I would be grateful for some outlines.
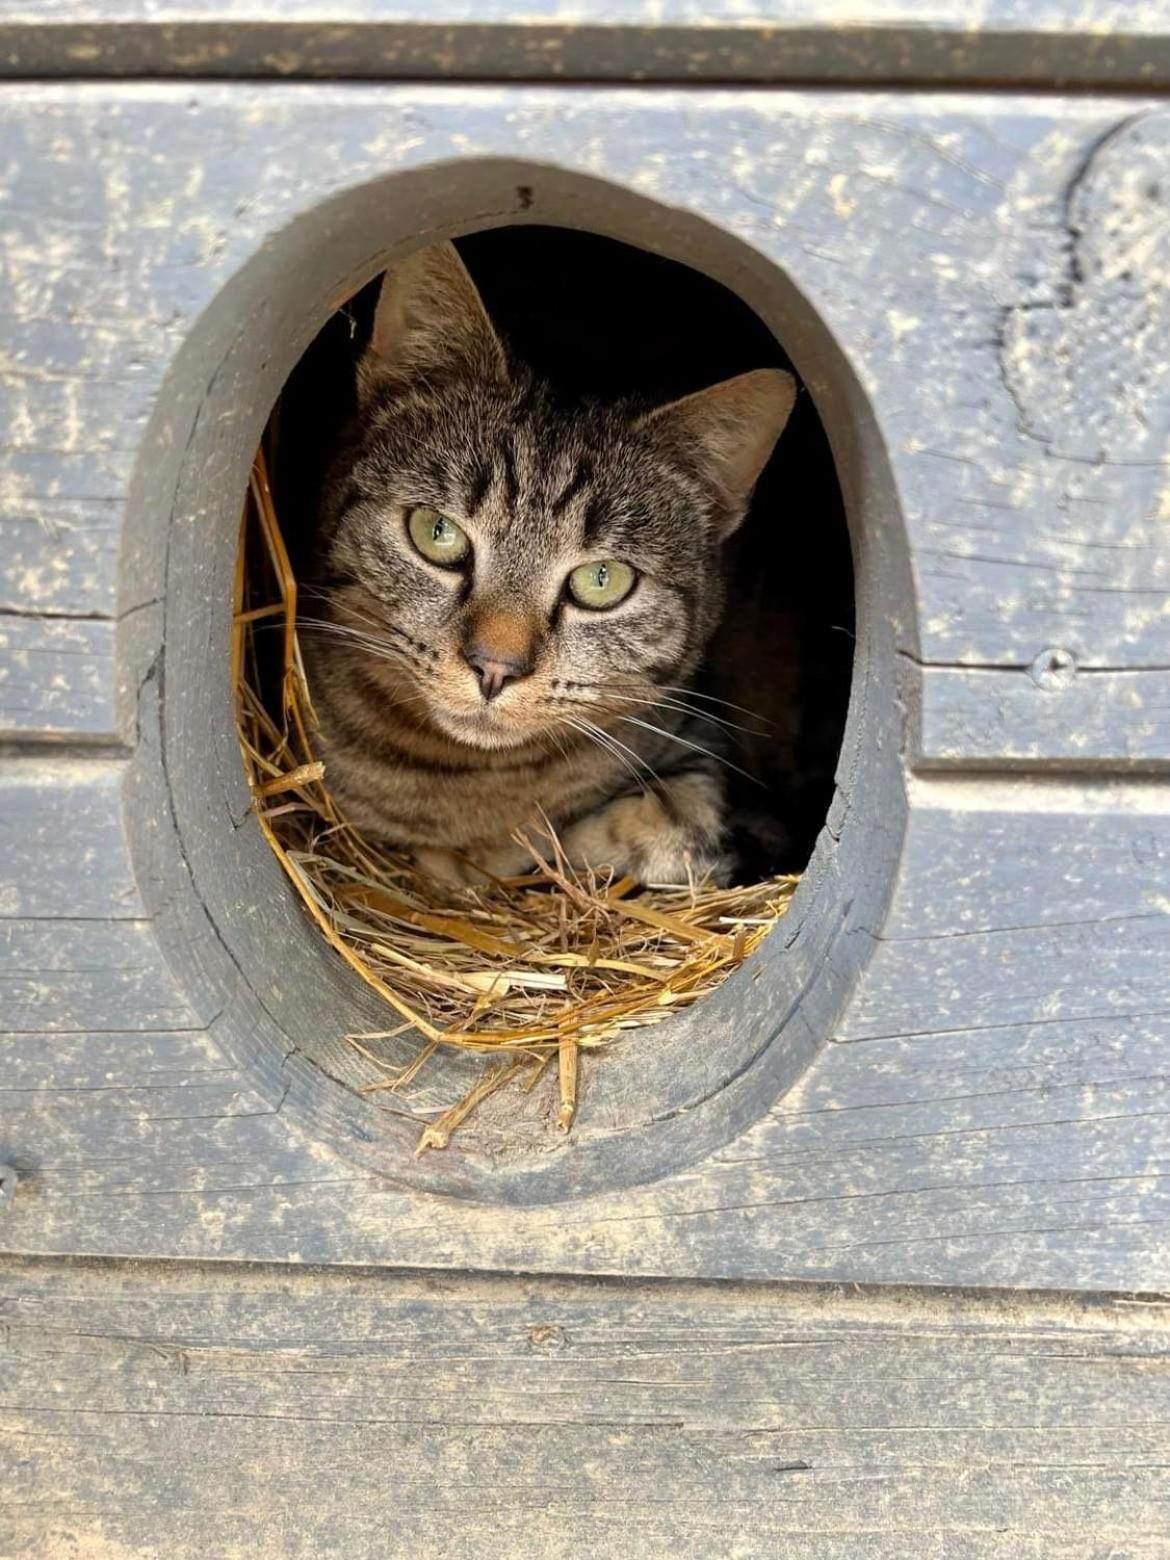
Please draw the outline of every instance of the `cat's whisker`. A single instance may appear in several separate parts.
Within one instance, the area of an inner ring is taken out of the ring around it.
[[[564,716],[564,723],[622,764],[640,786],[644,783],[636,768],[627,760],[619,750],[606,739],[606,734],[597,728]]]
[[[562,724],[607,752],[612,752],[600,739],[597,732],[571,717],[562,716],[558,718]]]
[[[569,750],[559,731],[552,729],[547,729],[545,733],[560,758],[567,761],[570,757]]]
[[[723,729],[742,733],[749,736],[762,737],[768,735],[765,731],[749,727],[709,712],[697,709],[678,699],[658,699],[639,697],[631,695],[613,695],[617,702],[675,711],[690,718],[714,724]]]
[[[598,725],[595,729],[604,736],[607,742],[618,752],[628,754],[635,764],[647,773],[655,784],[661,784],[661,778],[655,768],[640,754],[633,748],[623,742],[613,733]]]
[[[349,599],[340,600],[335,593],[310,590],[301,594],[309,594],[332,605],[335,611],[354,618],[381,632],[395,635],[407,641],[410,637],[396,624],[380,614],[364,610]],[[335,627],[344,628],[349,625],[338,623],[336,617],[326,620],[306,618],[301,617],[297,621],[318,622],[328,621]]]
[[[717,704],[747,715],[768,725],[774,724],[769,719],[750,708],[716,696],[682,685],[655,684],[664,692],[681,695]]]
[[[387,709],[398,708],[409,704],[428,703],[427,695],[421,692],[411,694],[402,696],[388,701],[383,707]]]
[[[314,631],[352,637],[377,638],[366,630],[332,620],[302,616],[297,619],[298,630],[306,629]]]
[[[378,635],[371,634],[370,630],[341,622],[334,619],[324,619],[301,615],[297,621],[298,628],[306,628],[343,635],[380,639]]]
[[[613,735],[584,718],[580,719],[570,716],[561,716],[562,722],[583,735],[620,762],[640,787],[645,788],[646,782],[635,766],[645,769],[655,783],[660,783],[660,779],[655,770],[631,748]]]
[[[709,711],[696,709],[681,699],[648,697],[645,692],[637,694],[622,693],[603,685],[594,685],[608,694],[609,700],[619,704],[639,705],[652,709],[670,710],[695,720],[706,721],[725,730],[739,732],[751,737],[763,738],[769,734],[766,730],[753,728],[733,721]],[[567,702],[593,707],[595,701],[571,700]]]
[[[767,726],[774,724],[768,718],[749,708],[683,685],[649,684],[638,684],[631,690],[640,695],[656,691],[716,704],[748,716]],[[579,685],[612,694],[622,693],[631,685],[601,683]]]
[[[300,618],[298,622],[298,628],[314,633],[347,641],[378,655],[385,659],[397,658],[401,660],[408,658],[407,652],[399,645],[390,640],[382,639],[363,630],[327,620]]]
[[[623,723],[632,724],[707,757],[755,784],[763,785],[759,779],[714,751],[668,730],[636,717],[626,716],[618,716]]]
[[[578,682],[573,686],[612,696],[630,694],[641,697],[660,692],[686,699],[694,699],[718,705],[745,715],[767,727],[775,725],[769,718],[750,708],[687,686],[652,683],[625,684],[605,682]]]
[[[578,721],[593,733],[627,754],[636,762],[640,764],[658,779],[657,775],[652,766],[647,763],[637,751],[621,741],[616,734],[592,720],[587,716],[578,715],[571,718]]]
[[[398,649],[394,646],[377,641],[356,631],[346,629],[339,625],[302,619],[298,623],[298,632],[347,640],[373,653],[387,656]],[[283,630],[282,623],[256,625],[260,631]]]
[[[323,620],[301,619],[298,626],[313,633],[332,634],[336,637],[356,643],[375,658],[402,670],[410,670],[409,659],[393,645],[381,643],[339,625]],[[426,695],[420,692],[387,701],[385,708],[395,708],[409,703],[423,701]],[[253,632],[284,627],[279,624],[254,624]]]

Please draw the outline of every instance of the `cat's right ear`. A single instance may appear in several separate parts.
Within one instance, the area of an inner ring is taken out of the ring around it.
[[[476,287],[453,244],[444,242],[418,250],[387,270],[382,281],[370,343],[359,366],[359,392],[363,397],[390,380],[402,383],[454,373],[479,380],[503,381],[507,376],[507,356]]]

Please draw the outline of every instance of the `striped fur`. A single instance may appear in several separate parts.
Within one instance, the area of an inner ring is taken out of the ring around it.
[[[568,402],[507,355],[454,248],[442,244],[412,256],[384,280],[371,348],[360,366],[360,411],[326,484],[315,585],[305,606],[306,654],[329,779],[345,812],[374,837],[412,848],[437,875],[465,881],[477,868],[511,873],[528,859],[513,837],[552,822],[575,861],[657,882],[725,871],[719,710],[690,684],[724,607],[723,543],[737,525],[793,402],[792,380],[777,370],[759,370],[661,409]],[[566,575],[582,561],[620,557],[638,570],[638,585],[622,604],[601,613],[578,608],[566,594]],[[405,518],[420,504],[441,511],[468,532],[474,556],[463,570],[444,570],[426,561],[410,542]],[[531,669],[488,703],[463,652],[486,638]]]

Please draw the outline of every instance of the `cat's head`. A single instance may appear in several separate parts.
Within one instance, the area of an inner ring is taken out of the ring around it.
[[[414,253],[384,277],[369,347],[359,367],[359,413],[352,440],[329,485],[324,513],[334,623],[348,625],[351,654],[365,646],[389,695],[452,739],[479,748],[509,747],[564,730],[581,717],[606,726],[694,671],[723,609],[723,544],[744,518],[753,488],[791,412],[796,389],[790,374],[759,369],[660,407],[567,403],[510,357],[453,245],[441,244]]]

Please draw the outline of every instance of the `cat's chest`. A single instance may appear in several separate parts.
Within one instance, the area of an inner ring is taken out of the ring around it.
[[[510,763],[498,760],[480,767],[454,767],[404,754],[373,753],[341,745],[327,755],[326,764],[343,810],[358,824],[394,841],[460,848],[480,842],[506,840],[517,830],[539,826],[542,813],[557,825],[565,824],[612,794],[619,781],[612,763],[604,753],[574,752],[571,756],[543,755]]]

